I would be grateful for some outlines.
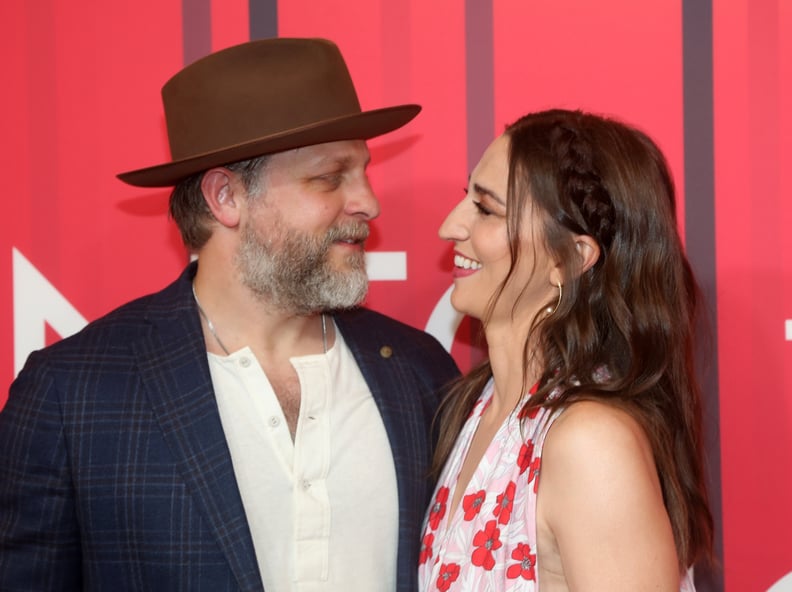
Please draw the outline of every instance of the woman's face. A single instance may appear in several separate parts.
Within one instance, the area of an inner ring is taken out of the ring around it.
[[[454,288],[450,301],[456,310],[478,319],[485,318],[490,300],[507,277],[511,264],[506,217],[509,139],[507,135],[501,135],[489,146],[471,174],[466,195],[449,214],[439,230],[440,237],[454,242]],[[492,312],[491,323],[501,320],[509,323],[524,317],[530,322],[539,311],[557,298],[557,288],[553,282],[559,276],[543,245],[539,232],[540,225],[529,200],[525,205],[521,222],[519,256],[516,269]]]

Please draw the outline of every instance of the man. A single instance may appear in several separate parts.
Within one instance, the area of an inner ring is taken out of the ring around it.
[[[441,387],[459,372],[450,357],[431,336],[357,306],[366,293],[363,243],[380,208],[365,174],[370,157],[364,140],[403,126],[420,111],[414,104],[362,112],[343,59],[334,44],[324,40],[274,39],[244,44],[212,54],[177,73],[162,89],[172,162],[118,175],[127,183],[144,187],[174,185],[170,211],[197,260],[167,289],[123,306],[72,337],[33,354],[13,385],[0,423],[0,590],[53,590],[414,590],[421,524],[429,494],[430,427]]]

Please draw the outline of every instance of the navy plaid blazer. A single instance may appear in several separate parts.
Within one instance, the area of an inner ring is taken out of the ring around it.
[[[190,289],[196,266],[192,263],[177,281],[161,292],[134,301],[85,327],[80,333],[32,354],[10,390],[8,402],[0,415],[0,591],[12,590],[263,591],[251,538],[213,392],[199,316]],[[421,525],[432,487],[427,476],[432,446],[431,425],[441,388],[459,373],[452,359],[433,337],[366,309],[336,314],[335,320],[360,367],[379,408],[388,435],[396,469],[399,508],[398,591],[415,591]]]

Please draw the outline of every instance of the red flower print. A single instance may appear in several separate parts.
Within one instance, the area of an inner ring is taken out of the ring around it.
[[[541,457],[533,458],[528,475],[528,483],[534,482],[534,493],[537,493],[538,490],[539,478],[538,478],[541,465]]]
[[[540,407],[527,408],[523,406],[519,413],[519,418],[522,419],[528,418],[533,419],[536,417],[540,409]],[[529,395],[533,395],[537,392],[539,385],[538,380],[529,391]]]
[[[520,470],[520,476],[528,469],[533,456],[534,446],[533,440],[529,440],[522,445],[518,455],[517,463]]]
[[[476,493],[467,495],[463,498],[464,520],[469,521],[473,519],[480,511],[482,505],[486,497],[485,490],[481,490]]]
[[[526,580],[535,580],[536,555],[531,553],[531,549],[529,544],[518,543],[517,547],[512,551],[511,558],[517,560],[518,563],[509,566],[506,572],[507,579],[514,579],[521,577]]]
[[[513,506],[513,504],[516,485],[512,480],[507,486],[503,494],[496,497],[496,505],[493,511],[494,516],[498,517],[498,522],[501,524],[508,524]]]
[[[491,570],[495,566],[495,561],[493,551],[501,547],[502,543],[499,539],[500,531],[496,524],[495,519],[487,522],[484,529],[477,532],[473,540],[473,544],[477,547],[473,552],[471,558],[473,565],[482,567],[487,570]]]
[[[434,540],[434,536],[431,532],[423,538],[422,545],[419,557],[419,565],[423,565],[428,559],[432,557],[433,553],[432,547]]]
[[[450,586],[459,577],[460,569],[460,565],[451,563],[453,564],[442,564],[440,570],[436,584],[438,590],[444,592],[448,590]]]
[[[449,491],[449,487],[441,487],[437,493],[435,501],[431,508],[429,516],[429,525],[432,530],[436,530],[441,520],[444,516],[446,512],[446,503],[448,499]]]
[[[528,408],[523,406],[518,415],[521,420],[527,418],[531,419],[535,419],[539,412],[542,407],[534,407]]]

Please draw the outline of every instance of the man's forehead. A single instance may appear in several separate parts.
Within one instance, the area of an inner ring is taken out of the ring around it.
[[[318,166],[329,163],[338,163],[353,166],[366,166],[371,158],[365,140],[344,140],[306,146],[274,154],[271,157],[271,164],[290,166]]]

